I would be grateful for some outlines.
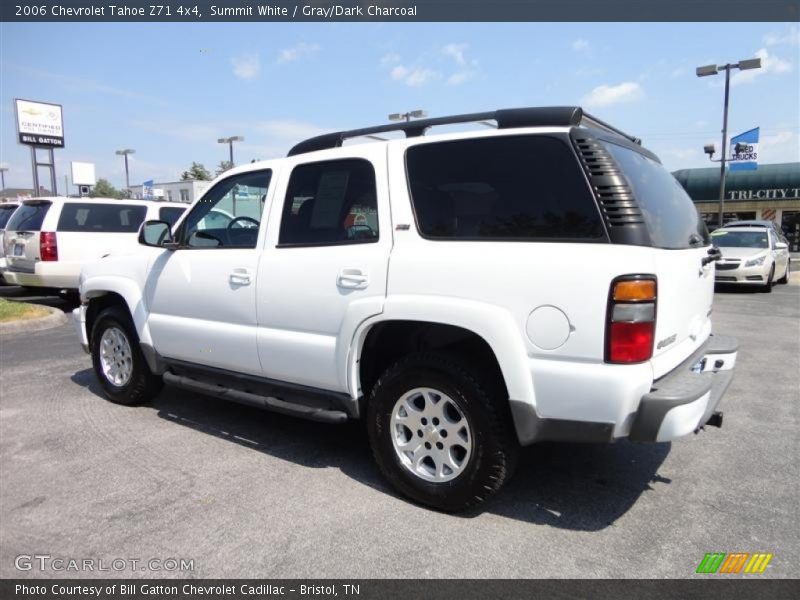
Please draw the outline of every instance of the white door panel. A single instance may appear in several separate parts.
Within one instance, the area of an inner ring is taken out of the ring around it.
[[[153,262],[145,290],[146,300],[150,309],[149,319],[151,335],[156,348],[164,356],[195,363],[259,375],[261,369],[256,349],[255,285],[233,280],[245,270],[255,274],[259,252],[254,249],[185,249],[164,252]]]

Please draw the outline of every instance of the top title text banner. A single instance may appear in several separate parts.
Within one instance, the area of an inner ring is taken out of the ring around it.
[[[256,1],[194,0],[178,1],[156,0],[38,0],[4,0],[0,5],[0,22],[216,22],[365,21],[430,22],[442,21],[513,22],[559,21],[564,22],[677,22],[716,22],[725,21],[796,22],[800,17],[800,0],[415,0],[309,1],[303,2],[278,0]]]

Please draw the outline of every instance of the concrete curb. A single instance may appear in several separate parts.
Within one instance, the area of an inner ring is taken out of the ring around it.
[[[41,306],[50,313],[42,317],[31,319],[23,319],[4,323],[0,323],[0,335],[37,331],[44,330],[56,327],[66,323],[68,319],[66,314],[62,311],[56,308],[45,306]]]

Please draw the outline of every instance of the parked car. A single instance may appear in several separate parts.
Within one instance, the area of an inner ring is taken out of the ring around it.
[[[6,261],[3,241],[5,232],[6,225],[12,214],[20,205],[16,202],[4,202],[0,204],[0,285],[4,285],[5,281],[3,277],[3,274],[6,269]]]
[[[82,270],[81,306],[73,312],[77,331],[107,398],[128,406],[151,400],[165,383],[271,410],[327,422],[364,418],[376,462],[392,486],[415,501],[444,510],[458,510],[479,503],[500,489],[513,471],[519,447],[541,441],[608,442],[621,438],[665,442],[723,422],[717,405],[730,382],[737,355],[736,339],[710,334],[715,260],[718,255],[693,204],[676,180],[639,141],[573,107],[516,109],[393,124],[314,137],[294,147],[287,158],[249,164],[223,173],[172,230],[166,222],[147,221],[139,234],[143,252],[97,261]],[[432,126],[494,119],[497,129],[423,136]],[[344,140],[395,130],[406,132],[406,139],[343,145]],[[233,216],[225,227],[207,226],[205,217],[216,209]],[[237,186],[247,186],[249,200],[234,202]]]
[[[152,217],[172,224],[185,210],[186,206],[168,206],[162,202],[92,198],[44,197],[24,200],[9,220],[4,238],[7,267],[4,277],[9,284],[52,290],[78,290],[81,265],[107,255],[138,251],[137,234],[142,222]]]
[[[715,281],[721,283],[754,286],[758,286],[765,292],[770,293],[774,283],[788,283],[791,261],[788,242],[780,231],[773,226],[771,222],[741,222],[727,225],[714,231],[711,235],[712,243],[721,250],[722,257],[716,264]]]

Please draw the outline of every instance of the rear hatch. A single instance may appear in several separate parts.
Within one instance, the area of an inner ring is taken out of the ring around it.
[[[676,367],[693,353],[709,336],[711,329],[710,317],[714,290],[714,262],[703,263],[711,247],[709,234],[692,201],[678,182],[661,164],[633,150],[607,141],[605,145],[625,175],[641,210],[652,241],[657,282],[656,325],[652,363],[655,378],[661,377]]]
[[[52,205],[51,201],[34,199],[24,201],[11,217],[7,225],[4,237],[4,243],[8,268],[14,270],[28,272],[33,272],[35,265],[40,259],[40,231],[45,217]]]

